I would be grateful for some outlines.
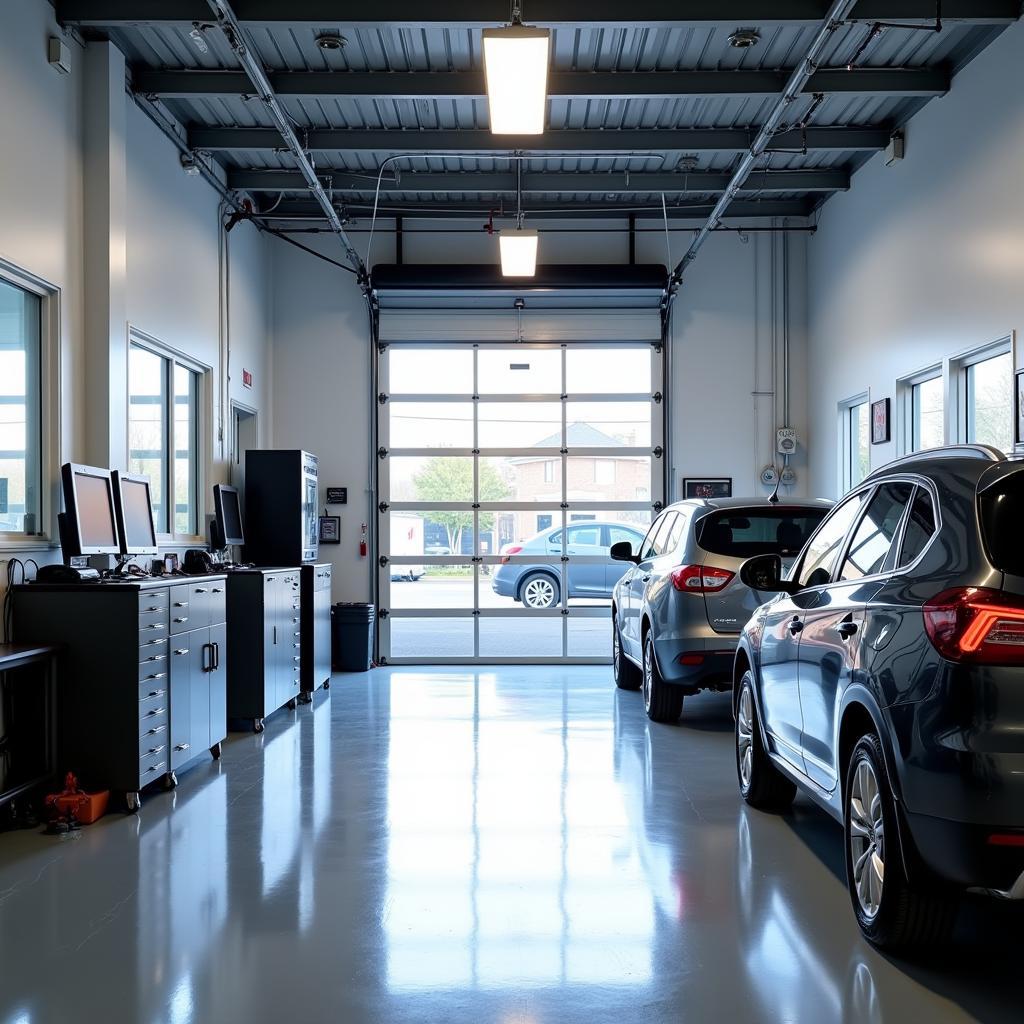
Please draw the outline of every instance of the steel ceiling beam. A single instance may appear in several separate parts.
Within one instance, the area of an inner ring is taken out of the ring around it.
[[[731,179],[730,173],[693,172],[689,173],[553,172],[524,172],[522,182],[523,194],[552,193],[604,195],[649,193],[690,194],[723,192]],[[393,193],[513,193],[517,190],[515,172],[459,172],[441,173],[404,172],[398,178],[388,177],[381,182],[381,196]],[[850,173],[847,169],[762,172],[751,175],[746,184],[747,191],[790,192],[830,192],[850,188]],[[227,185],[232,190],[256,192],[305,192],[309,186],[298,171],[232,170],[227,171]],[[336,199],[340,193],[373,194],[377,184],[374,176],[319,168],[317,172],[325,188],[333,191]]]
[[[748,152],[758,134],[757,129],[616,129],[548,130],[541,136],[504,136],[480,130],[356,129],[299,129],[305,148],[312,151],[362,151],[418,154],[550,154],[660,152],[694,152],[699,151]],[[772,149],[793,151],[808,150],[868,151],[885,149],[893,130],[887,126],[851,127],[844,126],[786,130],[774,137]],[[190,149],[214,152],[288,149],[278,130],[265,128],[232,128],[208,127],[192,124],[187,131]]]
[[[532,203],[523,210],[530,222],[540,217],[551,219],[571,219],[581,214],[589,218],[626,218],[630,213],[662,220],[661,204],[640,207],[636,204],[576,203]],[[377,218],[390,218],[397,215],[414,219],[420,217],[441,218],[476,217],[515,218],[514,206],[501,215],[486,203],[463,202],[431,207],[408,203],[381,203]],[[814,207],[812,201],[801,199],[779,200],[741,200],[734,200],[726,217],[732,218],[799,217],[808,216]],[[265,211],[272,220],[318,220],[323,218],[323,212],[316,204],[305,201],[286,201]],[[666,212],[669,219],[705,219],[713,209],[713,203],[676,203],[668,206]],[[346,214],[368,220],[372,211],[372,201],[359,204],[344,204]],[[253,216],[262,219],[264,214],[258,210]]]
[[[623,72],[549,72],[548,93],[553,98],[661,98],[722,95],[744,96],[781,94],[792,72],[764,70],[735,71]],[[484,74],[475,71],[457,72],[288,72],[268,72],[269,82],[279,97],[328,98],[371,97],[402,99],[485,98]],[[918,97],[934,97],[949,91],[952,73],[945,67],[901,68],[830,69],[819,71],[814,78],[813,92]],[[205,96],[243,96],[253,93],[249,76],[237,71],[153,69],[137,65],[132,68],[132,89],[145,95],[165,98]]]
[[[681,0],[633,0],[627,5],[618,0],[547,0],[529,16],[532,22],[551,26],[628,25],[662,26],[696,24],[740,25],[817,24],[825,15],[829,6],[825,0]],[[407,28],[422,25],[462,28],[506,23],[509,16],[508,0],[436,0],[428,5],[419,0],[380,0],[375,4],[344,5],[332,0],[238,0],[233,6],[239,21],[267,24],[359,25]],[[66,24],[107,27],[153,24],[211,22],[210,10],[203,0],[56,0],[57,19]],[[1020,4],[1012,0],[942,0],[942,19],[977,24],[1009,24],[1020,16]],[[935,0],[859,0],[850,17],[860,21],[926,22],[935,19]]]

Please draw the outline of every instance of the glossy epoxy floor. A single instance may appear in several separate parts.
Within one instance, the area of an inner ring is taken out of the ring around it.
[[[21,833],[0,835],[0,1023],[54,1022],[416,1022],[528,1024],[726,1021],[771,1022],[1021,1020],[1019,967],[1024,938],[1020,908],[971,903],[949,955],[926,967],[887,960],[860,941],[842,884],[842,844],[833,823],[801,800],[785,819],[746,812],[735,794],[728,699],[690,699],[679,727],[648,725],[638,695],[614,692],[607,667],[503,668],[471,671],[394,669],[336,679],[311,707],[273,716],[263,736],[233,736],[220,763],[205,763],[183,775],[177,792],[150,795],[137,819],[112,816],[66,840]]]

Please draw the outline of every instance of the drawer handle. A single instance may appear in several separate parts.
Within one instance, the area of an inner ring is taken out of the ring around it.
[[[198,594],[202,594],[207,593],[207,588],[197,587],[194,591],[194,593]]]
[[[145,717],[154,717],[159,715],[165,713],[166,709],[162,707],[157,709],[154,709],[146,713]]]
[[[149,693],[144,697],[139,699],[141,700],[152,699],[150,698],[158,697],[166,693],[166,689],[157,689],[159,690],[154,690]]]
[[[188,607],[188,602],[175,602],[174,605],[175,608],[184,608]]]
[[[212,588],[212,593],[218,594],[223,592],[223,588],[218,588],[214,587],[216,588]]]
[[[163,744],[161,746],[150,748],[144,756],[154,755],[160,753],[164,748]]]
[[[166,730],[166,725],[160,725],[162,726],[155,727],[148,730],[146,735],[156,735]]]
[[[173,623],[183,623],[188,621],[187,615],[182,617],[177,617],[173,619]]]
[[[293,648],[297,649],[301,647],[299,642],[294,642],[293,644]]]
[[[166,642],[165,639],[156,639],[145,642],[142,646],[147,646],[158,645]],[[147,628],[155,628],[157,627],[151,626]]]
[[[152,680],[163,678],[166,674],[164,671],[159,673],[153,673],[149,674],[146,678]]]
[[[147,662],[158,662],[166,659],[166,656],[162,655],[153,655],[144,660]]]
[[[153,772],[161,770],[162,765],[152,765],[145,770],[146,774]]]
[[[189,649],[176,649],[173,653],[177,656],[181,656],[189,654]]]
[[[162,606],[158,605],[156,606],[150,606],[143,610],[146,612],[153,612],[161,610]]]
[[[301,636],[301,631],[295,631],[292,636],[299,637]]]
[[[142,627],[149,630],[156,630],[162,628],[162,624],[159,623],[155,624],[149,624]]]
[[[190,748],[190,744],[186,743],[177,745],[174,749],[177,751],[184,751]]]

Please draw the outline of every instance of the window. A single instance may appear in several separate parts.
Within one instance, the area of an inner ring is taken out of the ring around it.
[[[941,374],[913,383],[910,387],[910,451],[918,451],[942,446],[945,442],[943,384]]]
[[[865,496],[863,492],[849,498],[834,509],[810,541],[797,577],[800,587],[820,586],[832,582],[837,560],[844,540],[862,505]]]
[[[647,534],[641,547],[641,559],[645,560],[656,557],[664,552],[663,536],[667,535],[666,527],[669,525],[669,521],[676,516],[675,512],[665,512],[653,523]]]
[[[598,524],[589,526],[573,527],[567,530],[567,545],[575,547],[581,546],[596,547],[601,547],[601,528]]]
[[[614,484],[616,475],[616,464],[614,459],[595,459],[594,464],[594,483],[603,485]]]
[[[922,552],[935,532],[936,526],[932,498],[928,491],[918,487],[905,530],[899,563],[900,568],[910,565]]]
[[[41,298],[0,279],[0,533],[42,533],[41,358]]]
[[[822,521],[827,509],[807,509],[778,507],[761,510],[743,510],[742,514],[725,512],[713,513],[700,521],[699,545],[706,551],[735,558],[747,558],[764,554],[797,555],[809,537]]]
[[[894,483],[881,486],[870,503],[854,535],[840,575],[841,580],[854,580],[881,572],[913,492],[913,485],[906,483]]]
[[[962,365],[964,400],[963,417],[966,442],[990,445],[1007,453],[1013,449],[1013,369],[1011,352],[1007,351]]]
[[[156,524],[158,533],[191,536],[199,534],[199,413],[200,373],[172,356],[133,342],[129,354],[129,472],[149,476]]]
[[[844,493],[859,484],[870,473],[870,407],[867,395],[863,395],[840,404],[840,432],[841,446],[840,489]]]
[[[608,527],[609,535],[609,545],[613,545],[624,541],[629,543],[636,552],[638,543],[642,539],[636,531],[623,527],[613,525]]]

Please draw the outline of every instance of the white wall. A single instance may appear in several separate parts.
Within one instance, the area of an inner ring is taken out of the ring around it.
[[[713,235],[688,274],[675,305],[673,326],[672,399],[672,500],[679,498],[682,476],[732,476],[736,495],[769,493],[757,482],[761,467],[772,459],[775,426],[783,426],[781,396],[777,422],[770,397],[754,398],[753,390],[772,391],[772,284],[770,235]],[[274,445],[306,448],[320,455],[321,484],[349,487],[349,506],[330,510],[342,516],[342,545],[321,547],[321,556],[334,564],[334,600],[367,600],[371,566],[357,554],[361,523],[373,526],[367,454],[370,421],[369,378],[372,357],[366,307],[351,274],[272,239],[274,308]],[[791,235],[790,248],[791,423],[806,437],[806,316],[804,235]],[[597,228],[594,233],[541,234],[542,262],[626,263],[629,237],[623,227],[605,221],[573,226]],[[483,233],[407,233],[404,237],[404,262],[494,262],[497,241]],[[638,235],[637,262],[667,262],[664,236],[660,231]],[[341,245],[326,235],[305,235],[299,240],[341,260]],[[373,262],[393,260],[393,236],[386,233],[374,236]],[[680,258],[692,235],[690,230],[672,231],[672,259]],[[793,461],[799,477],[792,493],[805,494],[807,474],[803,449]],[[778,377],[782,380],[781,297],[776,311],[779,340]],[[366,235],[354,232],[356,248],[365,253]],[[781,294],[781,241],[776,287]]]
[[[809,242],[810,418],[815,427],[811,442],[811,484],[816,494],[837,494],[837,402],[868,389],[873,399],[895,396],[895,380],[947,358],[995,341],[1024,326],[1024,202],[1019,188],[1024,151],[1024,24],[1016,23],[956,78],[950,94],[929,104],[907,127],[905,161],[886,168],[880,154],[855,176],[851,192],[833,197],[823,208],[819,231]],[[872,466],[877,468],[897,455],[894,442],[872,448]]]
[[[218,196],[210,186],[181,172],[177,150],[124,94],[126,188],[126,321],[120,330],[111,329],[111,347],[126,344],[129,323],[212,369],[210,421],[204,453],[208,485],[228,479],[227,453],[219,441],[217,415],[229,396],[258,409],[263,443],[272,440],[269,256],[266,240],[250,225],[240,224],[230,235],[230,381],[225,392],[226,351],[221,352],[221,295],[218,252]],[[110,141],[86,136],[85,106],[96,98],[85,89],[85,49],[69,37],[72,72],[63,76],[47,64],[47,38],[62,33],[46,0],[6,0],[0,10],[0,257],[60,290],[60,455],[49,485],[54,488],[59,462],[86,460],[86,411],[93,420],[96,406],[85,389],[85,303],[103,300],[85,289],[84,267],[91,240],[85,237],[84,210],[88,195],[82,174],[85,146],[101,147]],[[26,549],[0,549],[0,573],[8,556],[59,561],[58,547],[33,545]],[[241,367],[253,370],[256,386],[251,391],[241,387]],[[203,497],[212,505],[209,485]]]

